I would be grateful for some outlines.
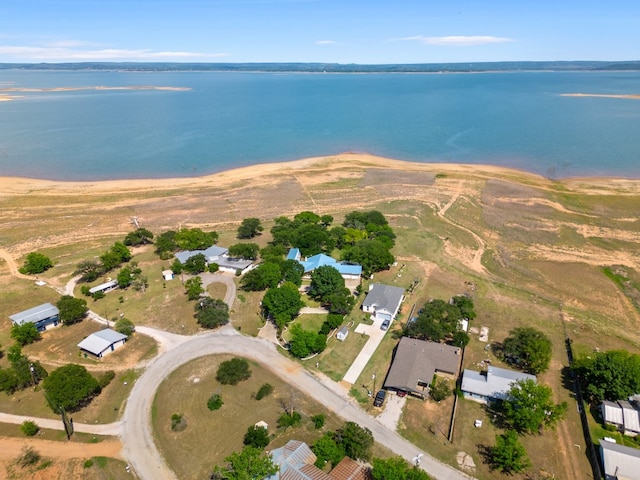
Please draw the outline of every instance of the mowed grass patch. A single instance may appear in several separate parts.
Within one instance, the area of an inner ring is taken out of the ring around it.
[[[215,465],[223,465],[225,457],[242,448],[242,441],[247,428],[262,420],[269,424],[269,433],[276,436],[271,443],[278,447],[288,439],[294,438],[312,443],[322,435],[322,431],[314,430],[308,417],[321,413],[328,417],[324,429],[335,430],[343,423],[323,407],[290,386],[266,368],[254,362],[250,362],[252,377],[235,386],[219,384],[215,379],[216,371],[220,363],[233,357],[224,355],[203,357],[181,366],[164,381],[158,390],[154,400],[152,421],[157,445],[170,466],[181,479],[199,479],[207,477]],[[276,430],[277,419],[283,412],[282,402],[291,403],[292,397],[297,409],[303,416],[303,426],[285,431],[281,439],[282,432]],[[176,413],[183,414],[188,426],[181,432],[171,431],[171,416]],[[264,382],[274,386],[273,393],[259,401],[252,398]],[[211,411],[207,408],[207,401],[213,393],[220,394],[224,403],[219,410]]]
[[[230,311],[231,322],[233,326],[244,334],[252,336],[257,336],[259,329],[263,327],[265,322],[260,314],[261,310],[260,304],[265,292],[246,292],[241,290],[237,290],[236,300],[234,302],[233,307]]]
[[[63,362],[80,364],[89,368],[93,366],[98,370],[121,370],[130,366],[134,366],[140,361],[153,355],[157,350],[157,344],[151,337],[138,333],[134,333],[123,346],[101,359],[97,359],[78,349],[77,344],[90,335],[106,328],[105,325],[86,319],[79,323],[68,326],[64,325],[44,332],[41,340],[23,347],[23,353],[32,359],[36,359],[45,362]],[[110,328],[115,327],[111,323]]]
[[[301,326],[303,330],[318,333],[322,325],[326,321],[327,315],[325,314],[301,314],[292,322],[288,325],[288,329],[283,333],[283,338],[288,341],[291,340],[291,335],[290,331],[293,325],[297,324]]]
[[[351,365],[366,343],[369,337],[354,331],[355,325],[349,328],[349,333],[345,341],[340,341],[334,336],[328,339],[326,350],[311,360],[302,363],[309,367],[319,362],[319,370],[338,383],[344,376]]]
[[[77,412],[73,414],[74,421],[91,424],[105,424],[117,421],[123,412],[129,394],[141,372],[140,370],[132,369],[120,372],[116,372],[116,376],[102,392],[98,396],[94,397],[89,405]],[[97,378],[100,374],[97,372],[90,372]]]

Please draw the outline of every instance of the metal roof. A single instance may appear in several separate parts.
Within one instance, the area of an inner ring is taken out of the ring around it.
[[[13,323],[18,325],[22,325],[29,322],[34,323],[54,317],[59,315],[59,309],[50,303],[45,303],[40,305],[18,313],[9,316]]]
[[[77,346],[82,349],[97,356],[113,344],[126,339],[127,336],[110,329],[104,329],[90,335],[80,342]]]
[[[639,412],[627,401],[622,400],[618,402],[622,410],[622,412],[624,423],[624,427],[625,431],[629,431],[633,432],[640,433],[640,420],[639,416],[640,412]]]
[[[601,441],[600,444],[605,476],[607,480],[617,479],[640,480],[640,450],[630,447],[604,441]]]
[[[404,297],[405,289],[401,287],[378,284],[373,284],[362,304],[363,307],[372,308],[376,308],[376,310],[385,310],[392,314],[396,313]]]
[[[313,271],[322,266],[330,266],[336,269],[342,275],[362,275],[362,265],[350,264],[339,262],[335,259],[325,254],[318,254],[299,262],[304,268],[304,272],[307,273]]]
[[[498,399],[504,399],[512,384],[520,380],[530,379],[537,382],[536,376],[520,372],[489,366],[486,374],[466,369],[464,370],[462,378],[461,391],[489,398]]]
[[[89,293],[91,293],[91,294],[109,289],[114,288],[119,284],[116,280],[112,280],[95,286],[89,289]]]
[[[174,255],[180,262],[184,264],[187,260],[193,256],[200,254],[204,255],[208,263],[217,262],[219,257],[227,253],[229,249],[215,245],[213,245],[204,250],[195,250],[191,251],[187,250],[178,252]]]
[[[424,391],[418,389],[418,382],[430,384],[436,371],[451,374],[457,374],[461,357],[459,348],[444,344],[403,337],[397,346],[391,367],[384,383],[384,388],[391,388],[409,391],[423,395]]]
[[[301,259],[301,254],[299,249],[297,248],[291,248],[288,253],[286,259],[289,260],[294,260],[299,261],[300,257]]]
[[[601,409],[603,420],[607,423],[611,423],[619,425],[623,425],[623,414],[622,409],[617,403],[609,401],[603,401],[601,405]]]
[[[371,480],[370,470],[365,466],[348,457],[344,457],[331,471],[328,476],[335,480]]]

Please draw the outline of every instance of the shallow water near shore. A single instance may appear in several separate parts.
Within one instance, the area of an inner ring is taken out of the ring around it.
[[[614,97],[639,93],[640,72],[523,72],[468,74],[292,74],[193,72],[40,71],[0,70],[0,94],[18,97],[0,104],[0,175],[60,180],[88,180],[185,177],[198,176],[244,166],[354,151],[411,161],[486,164],[517,168],[554,178],[576,176],[640,177],[640,100]],[[609,95],[604,97],[562,96],[575,93]],[[174,89],[139,87],[179,87]]]

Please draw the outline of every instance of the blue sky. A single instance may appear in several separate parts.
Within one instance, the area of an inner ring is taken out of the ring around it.
[[[326,62],[367,64],[547,60],[640,60],[640,2],[636,0],[438,0],[95,0],[1,0],[0,5],[0,62],[135,61],[222,62]]]

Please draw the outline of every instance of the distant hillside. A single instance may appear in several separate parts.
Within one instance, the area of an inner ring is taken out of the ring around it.
[[[278,72],[325,73],[426,73],[449,72],[534,71],[635,71],[640,70],[640,61],[609,62],[597,61],[545,61],[541,62],[490,62],[466,63],[399,64],[366,65],[354,64],[318,63],[145,63],[111,62],[55,63],[8,63],[0,64],[0,69],[49,70],[116,70],[139,71],[209,71],[232,72]]]

